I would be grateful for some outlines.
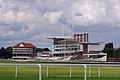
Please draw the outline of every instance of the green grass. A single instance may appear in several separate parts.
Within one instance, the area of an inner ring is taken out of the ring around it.
[[[42,67],[42,80],[84,80],[83,76],[84,68],[82,67],[72,67],[72,78],[69,78],[69,67],[57,67],[51,66],[53,67],[49,67],[49,76],[50,77],[46,78],[46,67]],[[10,67],[4,66],[0,66],[0,80],[38,80],[38,67],[18,67],[18,78],[15,78],[15,67],[11,66]],[[87,77],[87,79],[88,80],[120,80],[120,67],[102,67],[101,70],[101,78],[98,78],[97,75],[97,69],[98,71],[97,67],[92,67],[92,71],[91,78]],[[88,77],[88,67],[87,69],[87,75]]]

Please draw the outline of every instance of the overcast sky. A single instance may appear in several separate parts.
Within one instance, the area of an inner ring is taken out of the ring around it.
[[[44,39],[50,36],[62,35],[63,33],[63,29],[65,29],[64,31],[66,35],[68,34],[70,25],[73,25],[73,29],[74,33],[81,33],[86,32],[84,33],[89,33],[91,43],[92,42],[103,42],[105,43],[110,42],[114,42],[115,47],[119,47],[120,45],[120,0],[0,0],[0,47],[2,46],[6,47],[7,46],[12,46],[20,42],[28,42],[32,43],[38,47],[49,47],[52,45],[51,40]]]

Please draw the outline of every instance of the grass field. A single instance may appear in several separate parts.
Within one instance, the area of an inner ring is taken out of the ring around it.
[[[46,67],[42,67],[42,80],[84,80],[83,75],[83,67],[72,67],[72,78],[69,78],[69,67],[56,67],[52,66],[54,67],[49,67],[49,76],[50,77],[46,78]],[[0,80],[38,80],[38,67],[18,67],[18,78],[15,78],[15,67],[11,66],[9,67],[4,66],[0,66]],[[91,75],[92,77],[91,78],[87,77],[87,79],[88,80],[120,80],[120,67],[102,67],[101,70],[101,78],[98,78],[97,75],[97,67],[92,67],[92,75]],[[88,77],[88,68],[87,70],[87,75]]]

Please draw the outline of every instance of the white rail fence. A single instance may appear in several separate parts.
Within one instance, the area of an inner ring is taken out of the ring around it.
[[[89,77],[91,77],[91,67],[98,67],[98,77],[100,77],[100,68],[103,67],[120,67],[120,64],[5,64],[1,63],[0,66],[16,66],[15,74],[15,78],[19,77],[18,76],[18,66],[38,66],[39,68],[39,80],[42,80],[42,66],[46,66],[47,67],[46,70],[46,77],[48,77],[49,73],[49,66],[69,66],[70,68],[70,73],[69,77],[72,77],[72,66],[83,66],[84,68],[84,80],[87,80],[87,74],[86,76],[87,73],[86,68],[89,67]]]

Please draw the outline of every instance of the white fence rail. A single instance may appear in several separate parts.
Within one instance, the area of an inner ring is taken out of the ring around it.
[[[86,72],[86,65],[84,64],[41,64],[41,66],[47,66],[46,77],[48,77],[48,71],[49,73],[48,68],[48,66],[70,66],[70,77],[72,77],[72,66],[83,66],[84,68],[84,80],[88,79],[87,78],[86,75],[87,77]]]
[[[120,64],[7,64],[1,63],[0,66],[16,66],[15,74],[15,78],[19,77],[18,76],[18,66],[38,66],[39,68],[39,80],[42,80],[42,66],[46,66],[47,68],[46,73],[46,77],[48,77],[49,71],[48,67],[51,66],[70,66],[70,77],[72,77],[72,66],[83,66],[84,68],[84,80],[87,80],[87,74],[86,76],[87,73],[86,68],[89,67],[89,77],[91,77],[91,67],[98,67],[98,77],[100,77],[100,67],[120,67]]]
[[[41,64],[7,64],[1,63],[0,66],[16,66],[15,77],[16,79],[18,76],[18,66],[38,66],[39,68],[39,80],[42,80],[42,69]]]

